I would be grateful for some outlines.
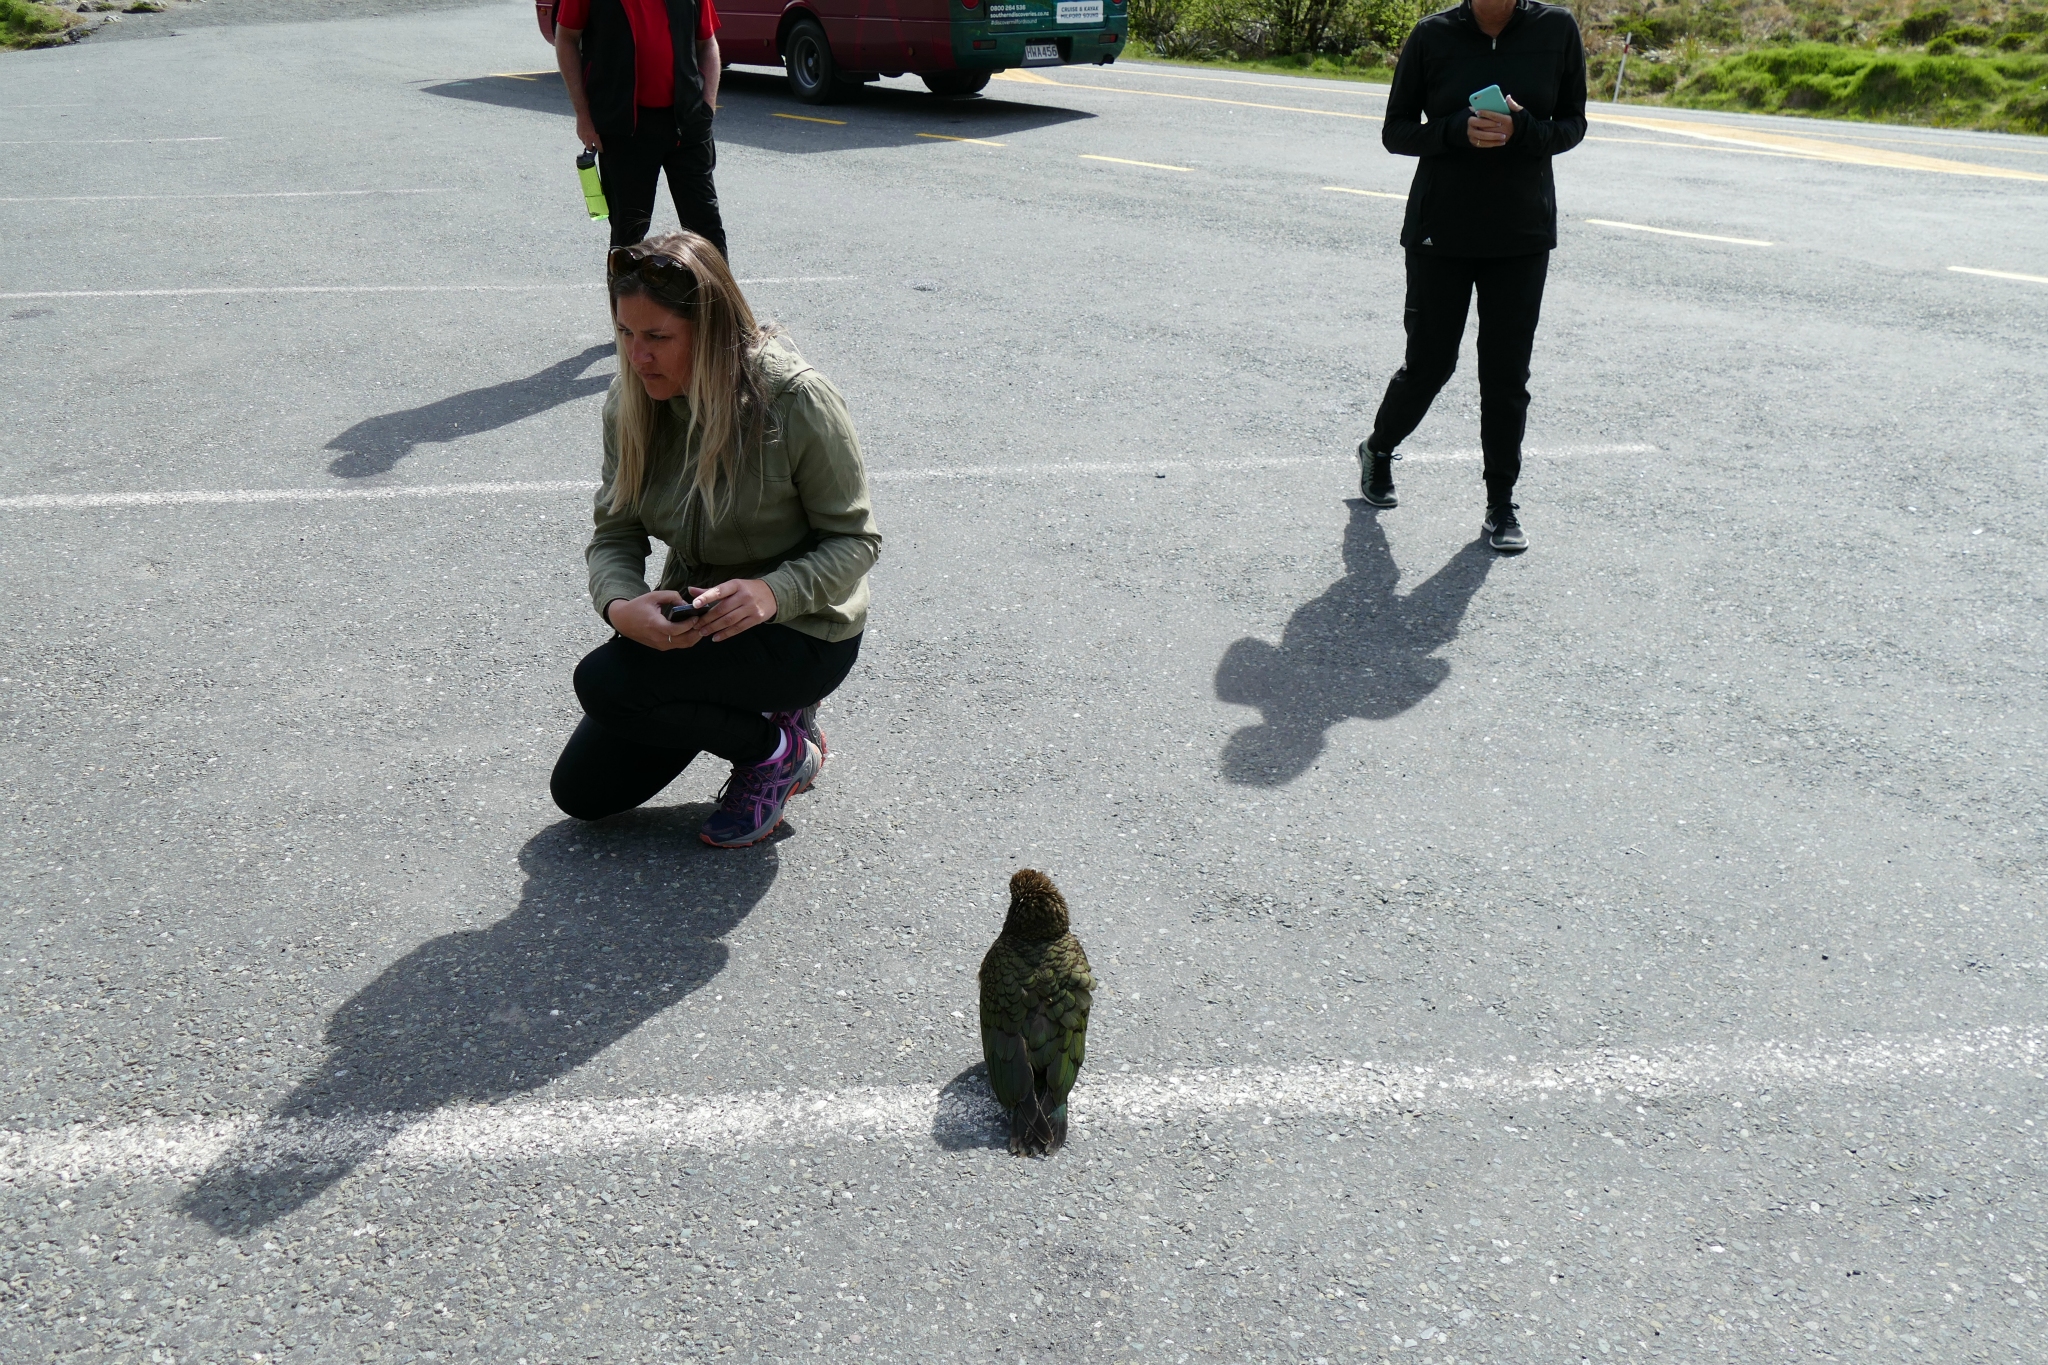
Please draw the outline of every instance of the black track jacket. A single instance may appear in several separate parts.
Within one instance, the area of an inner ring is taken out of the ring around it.
[[[1586,134],[1585,59],[1580,33],[1570,10],[1532,0],[1519,0],[1506,28],[1491,39],[1480,29],[1467,0],[1456,8],[1430,16],[1416,26],[1399,56],[1386,108],[1382,139],[1388,152],[1421,158],[1409,194],[1401,242],[1406,249],[1450,256],[1513,256],[1548,251],[1556,246],[1556,201],[1550,158],[1578,146]],[[1524,108],[1514,116],[1515,132],[1504,147],[1478,150],[1468,143],[1469,96],[1495,83]]]

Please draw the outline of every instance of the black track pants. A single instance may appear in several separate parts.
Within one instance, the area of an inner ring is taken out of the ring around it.
[[[1526,385],[1547,272],[1548,252],[1510,257],[1445,257],[1409,252],[1406,259],[1407,280],[1404,319],[1407,340],[1404,364],[1388,385],[1367,444],[1375,452],[1390,453],[1419,426],[1435,397],[1454,372],[1472,293],[1478,294],[1479,331],[1477,340],[1484,475],[1490,502],[1507,502],[1521,471],[1521,445],[1530,398]]]
[[[716,155],[710,115],[679,133],[672,109],[640,109],[634,130],[601,131],[603,146],[597,165],[610,213],[612,246],[634,245],[646,236],[651,220],[659,176],[665,172],[681,227],[710,239],[724,255],[727,247],[714,181]]]
[[[566,813],[579,819],[597,819],[641,805],[665,788],[701,750],[735,763],[759,762],[771,752],[778,736],[762,712],[793,711],[822,700],[842,683],[856,661],[861,637],[830,643],[784,626],[768,623],[722,642],[706,641],[684,650],[656,651],[618,635],[586,656],[575,669],[574,686],[585,713],[557,762],[550,785],[555,802]]]

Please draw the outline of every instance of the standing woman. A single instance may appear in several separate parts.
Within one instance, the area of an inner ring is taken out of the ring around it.
[[[1530,396],[1526,386],[1551,249],[1556,247],[1556,198],[1551,159],[1578,146],[1586,134],[1585,59],[1580,33],[1570,9],[1531,0],[1467,0],[1420,21],[1402,48],[1388,96],[1381,140],[1389,152],[1418,158],[1400,240],[1406,254],[1405,360],[1387,388],[1371,433],[1358,447],[1363,499],[1383,509],[1397,505],[1392,469],[1399,443],[1414,432],[1455,367],[1468,309],[1476,290],[1479,316],[1478,363],[1487,512],[1481,529],[1497,552],[1517,553],[1528,548],[1513,499]],[[1496,86],[1505,98],[1488,110],[1472,102]]]
[[[590,821],[638,806],[665,788],[701,750],[733,764],[719,807],[700,830],[706,844],[745,847],[774,833],[790,797],[810,786],[825,758],[825,740],[815,721],[815,705],[839,686],[855,663],[868,603],[866,576],[881,548],[861,454],[843,399],[773,327],[758,324],[714,243],[681,231],[610,253],[609,292],[621,363],[603,412],[604,463],[587,557],[592,604],[618,634],[579,663],[573,681],[585,714],[555,765],[551,793],[566,814]],[[650,592],[644,577],[651,535],[670,547],[659,585]],[[673,621],[673,609],[702,611]]]

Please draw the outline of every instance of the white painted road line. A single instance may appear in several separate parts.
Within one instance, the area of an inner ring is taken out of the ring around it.
[[[1077,154],[1083,159],[1126,165],[1180,172],[1191,172],[1192,168],[1182,166],[1094,154]]]
[[[1654,444],[1637,442],[1612,444],[1573,444],[1524,448],[1524,458],[1581,458],[1654,453],[1661,449]],[[1403,451],[1400,456],[1400,463],[1482,459],[1484,452],[1480,447],[1438,451]]]
[[[1406,202],[1408,195],[1400,193],[1376,191],[1331,185],[1322,187],[1325,191],[1345,193],[1352,195],[1382,198]]]
[[[594,480],[559,480],[555,481],[514,481],[435,485],[293,489],[207,490],[60,495],[26,495],[0,499],[0,509],[39,510],[135,507],[254,504],[426,498],[530,492],[592,491],[598,486]]]
[[[1684,238],[1757,247],[1769,247],[1774,244],[1769,241],[1691,232],[1611,220],[1585,219],[1589,224],[1611,228]]]
[[[20,141],[0,141],[0,146],[32,146],[47,145],[70,146],[105,145],[125,145],[212,142],[225,141],[224,137],[208,137],[149,138],[145,139],[44,139]]]
[[[360,285],[208,287],[166,289],[0,292],[0,300],[172,297],[235,295],[280,295],[489,292],[530,292],[605,288],[603,280],[568,283],[430,285]],[[778,284],[852,282],[860,277],[844,276],[768,277],[739,280],[739,284],[750,286]]]
[[[2037,275],[1960,266],[1951,266],[1947,269],[1953,272],[2029,283],[2048,284],[2048,276]]]
[[[76,1182],[101,1177],[188,1179],[212,1168],[244,1171],[357,1162],[376,1152],[383,1163],[412,1169],[547,1161],[574,1154],[626,1150],[733,1151],[749,1147],[843,1141],[929,1146],[995,1135],[1001,1114],[984,1090],[948,1097],[926,1085],[827,1091],[769,1091],[597,1101],[515,1100],[501,1104],[452,1106],[418,1116],[384,1113],[328,1118],[161,1120],[116,1126],[0,1131],[0,1181]],[[1977,1077],[2004,1071],[2048,1080],[2048,1029],[1995,1028],[1956,1034],[1682,1046],[1643,1054],[1576,1052],[1547,1060],[1477,1068],[1366,1063],[1273,1070],[1213,1069],[1150,1076],[1081,1074],[1071,1118],[1084,1143],[1088,1131],[1250,1113],[1273,1119],[1431,1117],[1473,1106],[1525,1102],[1540,1096],[1564,1102],[1685,1095],[1747,1100],[1766,1090],[1941,1083],[1966,1093]]]
[[[548,481],[504,481],[425,485],[57,494],[32,494],[0,497],[0,510],[69,510],[136,507],[266,504],[477,496],[537,492],[592,492],[598,487],[596,480],[552,480]],[[1036,478],[1069,475],[1150,475],[1168,472],[1221,473],[1326,464],[1347,468],[1352,458],[1340,453],[1293,457],[1259,457],[1199,463],[1179,461],[1083,462],[1025,465],[979,465],[876,470],[869,473],[872,482],[906,482],[1009,478]],[[1653,453],[1659,448],[1648,443],[1527,448],[1525,458],[1569,458]],[[1403,462],[1431,462],[1482,458],[1478,449],[1403,452]]]
[[[10,197],[0,198],[0,203],[28,204],[32,203],[120,202],[172,200],[243,199],[387,196],[420,195],[458,192],[451,187],[435,188],[256,192],[44,196]]]

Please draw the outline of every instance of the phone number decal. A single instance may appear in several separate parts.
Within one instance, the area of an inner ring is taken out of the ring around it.
[[[1051,7],[1043,3],[1024,3],[1019,0],[991,0],[987,10],[990,26],[1045,26],[1051,21]]]

